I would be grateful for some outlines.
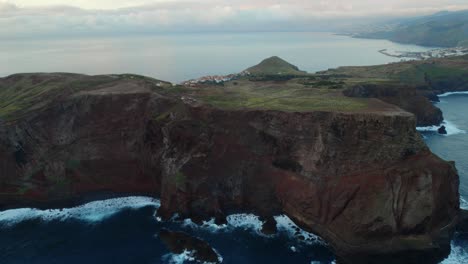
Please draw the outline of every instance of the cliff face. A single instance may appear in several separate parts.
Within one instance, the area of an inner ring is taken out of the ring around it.
[[[216,217],[220,219],[232,212],[253,212],[266,219],[284,212],[302,227],[323,237],[345,262],[374,261],[379,264],[390,259],[382,256],[399,254],[434,257],[434,261],[448,252],[450,239],[459,212],[458,177],[453,165],[438,158],[429,151],[416,131],[414,116],[401,110],[394,111],[341,113],[335,112],[288,112],[261,110],[221,110],[187,101],[151,88],[141,81],[123,81],[108,86],[74,93],[55,101],[45,108],[14,121],[3,121],[0,125],[0,205],[8,207],[79,198],[91,193],[105,191],[123,193],[156,195],[161,198],[160,216],[167,218],[177,213],[183,217],[191,217],[196,221]]]

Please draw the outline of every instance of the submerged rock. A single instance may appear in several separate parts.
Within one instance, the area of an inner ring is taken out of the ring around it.
[[[200,262],[215,263],[221,263],[218,255],[210,245],[206,242],[198,238],[193,237],[188,234],[183,232],[179,232],[171,231],[167,229],[162,229],[159,233],[159,237],[172,253],[181,254],[185,251],[190,251],[195,259]]]

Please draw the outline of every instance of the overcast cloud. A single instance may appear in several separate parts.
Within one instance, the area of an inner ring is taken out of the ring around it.
[[[308,30],[326,30],[335,25],[343,25],[347,23],[357,23],[373,18],[423,15],[445,10],[457,10],[468,9],[468,2],[464,0],[339,0],[332,1],[318,0],[296,0],[282,1],[260,0],[152,0],[71,0],[67,1],[49,0],[14,0],[4,1],[0,0],[0,38],[73,35],[92,34],[106,34],[152,32],[240,31],[281,30],[301,31]]]

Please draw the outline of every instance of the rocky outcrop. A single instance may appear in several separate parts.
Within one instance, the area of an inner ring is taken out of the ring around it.
[[[437,130],[439,134],[445,135],[448,134],[447,130],[445,126],[442,126]]]
[[[441,110],[435,106],[433,104],[430,99],[438,98],[431,93],[427,93],[418,89],[418,87],[412,87],[396,85],[361,84],[352,87],[344,91],[344,94],[351,97],[376,98],[391,104],[396,105],[405,110],[415,115],[417,120],[417,126],[427,126],[440,125],[443,120],[443,115]]]
[[[190,252],[192,258],[198,262],[203,263],[221,263],[220,257],[212,247],[206,242],[198,238],[193,237],[188,234],[183,232],[179,232],[171,231],[166,229],[162,229],[159,233],[159,237],[172,253],[178,254],[182,254],[186,251]]]
[[[182,100],[161,88],[148,87],[144,81],[128,80],[71,94],[53,102],[47,108],[30,114],[22,119],[3,123],[0,129],[0,205],[7,207],[83,197],[96,191],[153,195],[161,198],[160,216],[167,219],[176,213],[197,222],[214,217],[221,221],[228,214],[241,211],[254,213],[266,220],[277,214],[286,214],[302,227],[323,237],[345,263],[386,263],[403,252],[407,258],[424,256],[428,263],[434,263],[448,253],[451,235],[456,225],[459,211],[458,176],[453,164],[443,161],[430,152],[415,129],[416,120],[413,115],[403,111],[384,112],[288,112],[261,110],[222,110]]]

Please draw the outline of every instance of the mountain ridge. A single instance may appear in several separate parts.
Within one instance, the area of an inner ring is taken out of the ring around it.
[[[406,19],[402,22],[393,25],[386,30],[381,30],[359,33],[353,35],[354,37],[376,39],[387,39],[398,43],[411,44],[433,47],[445,47],[468,46],[468,10],[461,10],[463,11],[443,12],[436,13],[428,16],[418,17],[411,19]]]

